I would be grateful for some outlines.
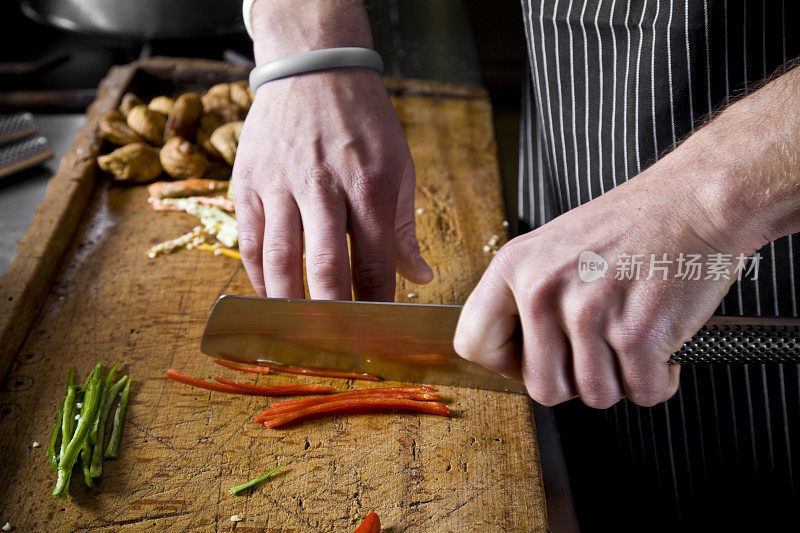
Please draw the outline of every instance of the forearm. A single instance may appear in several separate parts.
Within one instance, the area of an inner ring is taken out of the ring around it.
[[[779,237],[800,231],[800,68],[794,68],[728,108],[706,126],[690,137],[680,148],[694,155],[705,176],[703,184],[698,187],[700,200],[707,205],[715,219],[713,223],[722,231],[735,235],[746,248],[754,250]]]
[[[366,12],[360,0],[256,0],[253,6],[251,18],[254,36],[254,48],[256,63],[260,64],[275,58],[299,52],[330,47],[351,46],[372,47],[372,40]]]

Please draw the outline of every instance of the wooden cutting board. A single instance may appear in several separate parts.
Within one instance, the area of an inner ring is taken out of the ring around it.
[[[534,422],[526,396],[449,387],[441,389],[455,415],[450,419],[409,414],[374,414],[318,419],[283,430],[269,430],[251,421],[265,399],[211,393],[167,381],[164,371],[171,366],[195,377],[234,376],[233,372],[215,365],[198,351],[199,340],[210,305],[221,294],[253,294],[245,273],[238,261],[189,250],[150,260],[143,251],[153,244],[189,230],[196,220],[185,214],[151,212],[144,187],[115,187],[98,175],[93,161],[102,147],[96,137],[97,120],[130,86],[145,96],[245,77],[243,70],[213,62],[156,58],[113,69],[103,84],[70,153],[66,157],[0,285],[0,370],[11,367],[0,389],[0,524],[9,521],[16,531],[84,530],[137,531],[147,527],[174,530],[306,531],[352,531],[368,512],[377,511],[387,531],[543,531],[548,530]],[[386,80],[408,137],[417,170],[418,231],[424,254],[436,272],[435,282],[423,288],[398,279],[397,299],[436,303],[462,303],[492,257],[482,249],[491,236],[505,233],[489,100],[484,90],[422,81]],[[98,487],[86,491],[79,476],[73,476],[70,502],[49,496],[55,479],[46,462],[46,444],[64,391],[68,367],[75,366],[82,378],[98,360],[109,364],[118,359],[135,379],[121,459],[107,462]],[[233,497],[226,490],[286,462],[283,472],[249,494]],[[287,383],[292,377],[258,376],[256,383]],[[353,383],[319,379],[346,390]],[[244,521],[231,523],[230,516],[239,515]]]

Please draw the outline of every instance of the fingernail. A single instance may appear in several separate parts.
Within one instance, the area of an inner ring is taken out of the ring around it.
[[[425,271],[431,274],[431,278],[433,274],[433,272],[431,268],[422,257],[420,253],[418,251],[415,257],[415,261],[417,265],[420,269]]]

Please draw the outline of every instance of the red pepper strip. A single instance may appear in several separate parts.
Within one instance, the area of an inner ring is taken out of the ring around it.
[[[364,390],[351,391],[335,394],[330,396],[309,398],[298,400],[291,400],[271,403],[269,410],[260,411],[262,415],[268,415],[282,412],[286,412],[340,399],[356,397],[379,397],[420,400],[421,401],[441,401],[442,399],[440,395],[426,392],[400,391],[394,392],[390,390],[386,392],[379,389],[368,389]]]
[[[373,397],[365,396],[331,401],[301,409],[283,413],[278,413],[263,417],[265,427],[278,427],[300,419],[319,414],[358,409],[372,409],[405,410],[443,416],[450,416],[450,412],[445,403],[380,397]]]
[[[204,389],[221,392],[240,394],[246,394],[243,390],[227,385],[211,382],[181,374],[173,369],[169,369],[166,374],[168,378],[174,381]]]
[[[306,367],[282,365],[273,364],[265,365],[246,365],[225,360],[214,359],[214,363],[236,370],[253,373],[266,374],[272,370],[285,373],[324,377],[340,378],[347,379],[357,379],[373,381],[382,381],[382,378],[371,374],[343,371],[332,369],[313,367]]]
[[[259,414],[254,416],[254,421],[258,423],[263,423],[274,415],[293,412],[334,401],[339,401],[346,400],[347,398],[336,399],[337,394],[323,397],[308,398],[308,404],[304,399],[304,403],[294,406],[278,407],[260,411]],[[441,402],[442,398],[438,395],[429,393],[391,393],[387,394],[376,394],[352,396],[348,399],[370,398],[400,399],[404,399],[420,401],[434,401]]]
[[[429,386],[419,385],[417,386],[409,386],[389,387],[375,388],[359,389],[343,392],[333,396],[325,397],[328,399],[349,396],[353,396],[365,394],[406,392],[407,393],[435,393],[439,390]],[[287,400],[270,403],[270,407],[274,408],[298,405],[311,399],[295,399],[293,400]]]
[[[313,393],[326,392],[315,388],[321,386],[300,384],[294,384],[264,387],[254,386],[235,386],[228,383],[236,383],[238,382],[218,383],[211,382],[181,374],[173,369],[167,370],[167,377],[171,380],[204,389],[220,392],[245,395],[260,396],[267,396],[291,394],[309,394],[307,387],[315,387]]]
[[[270,368],[268,366],[252,365],[247,365],[226,360],[214,359],[213,362],[217,364],[237,371],[261,374],[267,374],[270,372]]]
[[[379,516],[374,512],[370,512],[362,523],[353,533],[380,533],[381,526]]]
[[[351,379],[374,381],[382,381],[381,377],[372,374],[344,371],[333,369],[314,367],[306,367],[282,365],[273,364],[269,364],[269,369],[279,372],[293,374],[334,378]]]
[[[295,383],[280,385],[261,386],[248,384],[216,377],[212,378],[221,384],[230,386],[252,394],[275,395],[312,394],[324,394],[336,392],[333,387],[323,385]]]

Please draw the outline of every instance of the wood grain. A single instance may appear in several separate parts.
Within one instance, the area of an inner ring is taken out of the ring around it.
[[[214,366],[197,348],[210,305],[219,294],[252,294],[249,282],[238,261],[189,250],[152,260],[143,253],[152,244],[186,231],[195,221],[189,215],[151,212],[144,187],[117,187],[96,179],[90,151],[81,158],[69,154],[61,167],[73,173],[74,189],[50,193],[36,219],[57,220],[65,256],[50,266],[58,274],[23,290],[45,294],[40,312],[4,306],[4,322],[22,324],[25,312],[35,317],[29,331],[13,333],[24,339],[0,393],[0,522],[8,521],[20,531],[65,531],[80,530],[137,531],[147,527],[172,530],[304,531],[351,531],[370,510],[378,512],[387,531],[546,531],[547,523],[534,423],[528,399],[519,395],[454,388],[442,388],[454,414],[452,419],[404,414],[361,415],[314,420],[283,430],[269,430],[251,421],[265,399],[232,396],[189,388],[166,380],[164,373],[170,366],[199,377],[233,377],[235,372]],[[489,102],[483,90],[431,83],[387,80],[410,143],[418,174],[417,204],[424,210],[416,217],[424,254],[436,272],[436,282],[421,288],[399,278],[397,298],[440,303],[462,303],[491,257],[482,247],[493,234],[503,235],[502,210]],[[69,503],[49,496],[55,478],[46,465],[45,448],[71,365],[83,376],[97,360],[111,363],[118,358],[135,379],[121,459],[106,463],[99,487],[87,491],[75,476]],[[114,105],[127,84],[152,76],[177,89],[236,75],[217,63],[155,59],[110,73],[73,149],[100,148],[85,132],[96,126],[97,114]],[[226,490],[281,463],[289,464],[279,475],[250,493],[233,498]],[[262,384],[298,381],[331,383],[342,389],[366,386],[359,383],[275,375],[246,378]],[[70,234],[63,228],[71,216],[79,221]],[[50,245],[41,244],[35,253],[47,258]],[[236,513],[245,519],[236,525],[228,519]],[[45,446],[32,449],[33,440]]]

